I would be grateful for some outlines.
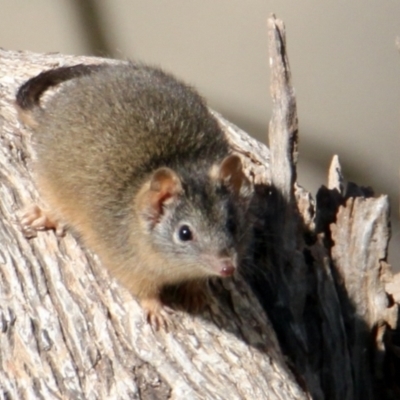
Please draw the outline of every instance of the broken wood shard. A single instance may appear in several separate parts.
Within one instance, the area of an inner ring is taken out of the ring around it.
[[[331,162],[329,169],[328,176],[328,182],[327,187],[331,190],[335,189],[337,190],[339,194],[343,194],[344,188],[344,181],[338,156],[334,155]]]
[[[298,135],[298,124],[295,95],[291,80],[291,73],[288,58],[286,52],[286,41],[285,28],[282,21],[273,16],[268,19],[268,30],[271,76],[271,83],[270,88],[273,105],[272,115],[269,128],[269,142],[271,154],[272,183],[282,194],[287,201],[291,201],[293,197],[293,189],[296,178],[296,166],[298,153],[297,149]]]

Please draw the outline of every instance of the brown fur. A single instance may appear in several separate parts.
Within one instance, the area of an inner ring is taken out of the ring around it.
[[[227,276],[233,273],[238,263],[245,212],[252,188],[242,171],[240,159],[230,154],[227,142],[216,121],[199,95],[192,89],[161,70],[143,65],[127,63],[116,66],[87,66],[65,67],[45,72],[25,83],[16,95],[20,118],[34,130],[34,139],[37,152],[36,174],[38,187],[50,209],[55,226],[59,221],[72,227],[101,258],[103,262],[118,279],[140,299],[146,311],[148,321],[157,328],[165,324],[166,316],[160,294],[164,286],[188,282],[183,303],[198,306],[205,297],[203,287],[199,282],[211,276]],[[40,105],[40,97],[48,88],[68,80],[47,103],[43,109]],[[25,215],[26,225],[35,225],[35,215]],[[189,300],[193,290],[193,301]]]

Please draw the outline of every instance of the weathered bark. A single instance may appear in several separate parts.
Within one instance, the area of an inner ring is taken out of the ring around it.
[[[17,213],[23,206],[39,198],[32,180],[30,161],[34,156],[31,146],[30,133],[17,122],[13,101],[18,86],[28,78],[48,68],[79,63],[116,62],[87,57],[74,57],[55,54],[40,55],[26,52],[0,51],[0,241],[0,399],[66,398],[71,399],[252,399],[368,399],[383,391],[381,386],[386,357],[385,333],[396,326],[398,307],[385,292],[384,279],[392,281],[386,257],[389,236],[388,201],[386,196],[373,197],[370,191],[350,185],[345,195],[338,160],[334,157],[327,187],[319,190],[316,205],[310,195],[296,184],[297,117],[295,99],[285,47],[285,32],[281,22],[272,16],[268,22],[272,76],[271,85],[274,108],[270,129],[271,151],[216,114],[224,128],[234,150],[242,155],[247,173],[256,184],[255,199],[252,208],[255,220],[254,239],[239,277],[210,284],[214,296],[207,310],[197,316],[178,311],[173,315],[174,330],[154,333],[144,321],[141,308],[125,289],[112,279],[91,252],[81,247],[70,233],[60,240],[51,232],[42,232],[28,241],[19,228]]]

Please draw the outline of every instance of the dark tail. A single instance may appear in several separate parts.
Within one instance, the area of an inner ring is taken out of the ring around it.
[[[86,65],[80,64],[74,66],[62,67],[46,71],[41,73],[35,77],[31,78],[20,87],[16,96],[16,103],[21,111],[29,111],[40,104],[40,98],[45,91],[51,87],[72,79],[83,76],[88,75],[101,69],[105,65]]]

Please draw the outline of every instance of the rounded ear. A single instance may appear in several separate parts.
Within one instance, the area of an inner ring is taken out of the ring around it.
[[[170,168],[163,167],[156,170],[152,175],[149,181],[144,184],[140,190],[136,198],[136,203],[140,215],[153,226],[157,223],[164,211],[164,206],[173,202],[176,201],[179,195],[183,191],[181,181],[177,174]]]
[[[225,158],[219,166],[219,170],[218,177],[222,183],[232,190],[238,197],[246,198],[250,196],[252,192],[252,186],[249,180],[246,176],[243,171],[242,163],[240,157],[236,155],[230,155]]]

